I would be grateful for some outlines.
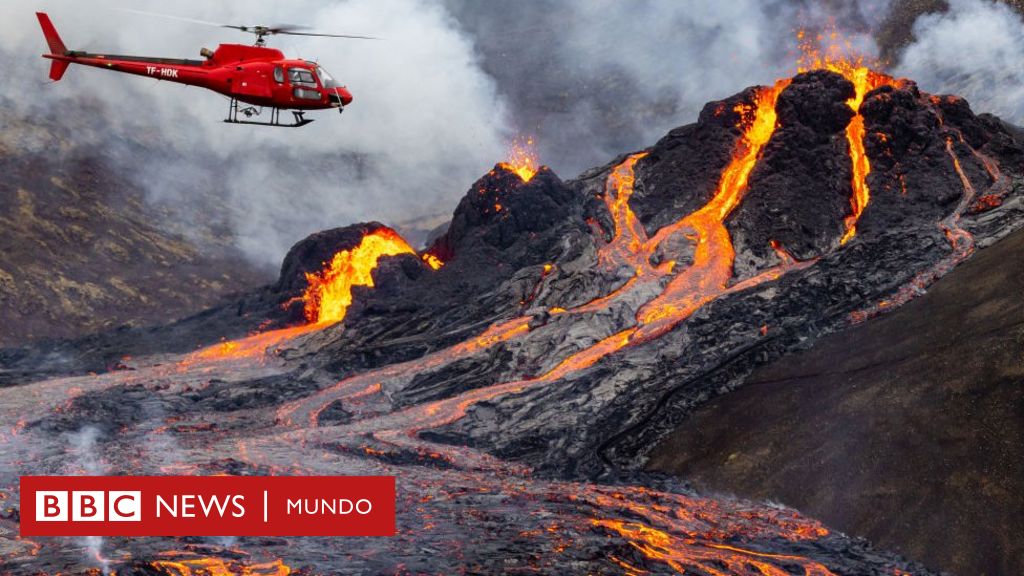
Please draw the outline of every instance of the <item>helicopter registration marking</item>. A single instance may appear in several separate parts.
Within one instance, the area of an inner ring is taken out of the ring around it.
[[[147,66],[147,73],[152,76],[157,76],[173,78],[178,78],[178,74],[179,70],[175,69],[152,67],[154,66]]]

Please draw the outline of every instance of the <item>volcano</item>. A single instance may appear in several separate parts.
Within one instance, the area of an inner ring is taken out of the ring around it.
[[[657,444],[715,398],[728,398],[760,367],[811,347],[821,338],[883,315],[914,298],[975,253],[1024,226],[1024,141],[1019,130],[989,115],[976,115],[960,97],[925,95],[912,81],[892,79],[857,65],[820,62],[807,72],[706,105],[697,122],[671,131],[660,141],[565,182],[545,167],[500,163],[472,185],[455,210],[449,227],[419,255],[378,222],[314,234],[289,252],[277,283],[171,326],[132,331],[5,353],[8,376],[0,408],[11,429],[5,437],[4,485],[14,485],[17,473],[67,473],[91,465],[112,474],[396,474],[400,535],[388,540],[242,539],[234,542],[160,539],[95,541],[88,558],[74,541],[0,540],[10,573],[83,572],[92,567],[133,574],[442,573],[762,574],[932,574],[937,568],[884,552],[785,507],[725,497],[701,497],[680,479],[644,471],[646,460]],[[126,354],[135,359],[118,370],[82,375]],[[32,373],[57,351],[64,360],[45,374]],[[320,315],[327,294],[343,294],[331,314]],[[5,522],[14,529],[18,511],[11,509]]]

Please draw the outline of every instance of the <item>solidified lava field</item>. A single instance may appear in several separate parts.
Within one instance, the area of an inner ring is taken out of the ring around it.
[[[807,72],[706,105],[697,123],[672,130],[660,142],[565,182],[546,168],[501,163],[469,188],[445,233],[419,255],[391,230],[375,223],[319,233],[295,246],[285,261],[278,283],[174,325],[4,352],[0,410],[0,493],[4,500],[0,555],[9,574],[640,574],[879,575],[930,574],[930,570],[780,506],[694,493],[681,481],[642,472],[647,452],[695,407],[734,388],[757,366],[808,346],[816,337],[874,317],[909,300],[962,261],[1023,225],[1022,147],[1012,129],[993,116],[974,114],[962,98],[921,93],[912,81],[891,78],[855,63],[819,60]],[[17,539],[17,478],[20,474],[369,474],[397,476],[399,535],[393,538],[253,538]],[[212,344],[196,353],[181,351],[197,341]]]

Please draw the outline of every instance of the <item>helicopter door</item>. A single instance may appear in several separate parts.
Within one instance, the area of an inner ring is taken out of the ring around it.
[[[238,96],[244,96],[264,98],[272,98],[272,93],[271,79],[266,74],[259,71],[251,70],[247,70],[241,67],[238,67],[232,83],[232,94]]]

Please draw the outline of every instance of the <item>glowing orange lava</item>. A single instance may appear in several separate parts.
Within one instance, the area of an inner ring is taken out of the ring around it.
[[[316,330],[320,326],[313,324],[256,333],[241,339],[221,342],[198,351],[179,364],[180,368],[186,368],[200,360],[209,361],[234,360],[250,358],[259,358],[265,355],[268,349],[296,337]]]
[[[682,230],[688,230],[695,234],[697,239],[692,265],[672,279],[661,294],[642,308],[637,316],[642,325],[638,335],[645,341],[664,333],[705,303],[721,295],[732,278],[735,253],[729,233],[723,222],[739,204],[747,190],[749,177],[777,125],[776,103],[779,96],[790,83],[789,79],[782,79],[773,86],[759,89],[752,104],[737,106],[743,135],[737,143],[732,159],[722,173],[714,196],[705,206],[674,224],[659,230],[649,243],[656,246],[666,238]]]
[[[870,200],[870,190],[866,181],[871,170],[864,144],[865,130],[863,117],[860,113],[860,108],[867,93],[884,85],[897,86],[898,80],[871,69],[863,56],[856,56],[849,42],[842,41],[834,29],[829,35],[817,35],[812,42],[804,31],[797,32],[802,55],[799,68],[800,72],[823,69],[840,74],[854,85],[855,95],[846,102],[855,114],[848,125],[846,131],[853,172],[852,180],[851,213],[845,220],[845,232],[840,244],[845,244],[856,235],[856,225]],[[827,48],[820,47],[827,43]]]
[[[536,153],[534,148],[535,144],[533,138],[528,138],[524,141],[518,140],[513,141],[510,148],[508,160],[499,164],[500,167],[506,170],[517,174],[523,182],[528,182],[537,174],[539,166]]]
[[[429,266],[434,270],[440,269],[444,264],[442,260],[433,254],[429,253],[425,253],[421,255],[421,259]]]
[[[284,564],[280,559],[267,563],[246,565],[233,561],[226,561],[219,558],[207,557],[192,558],[169,560],[159,560],[152,562],[151,566],[165,573],[175,576],[288,576],[291,572],[291,568]]]
[[[363,237],[359,245],[350,250],[343,250],[336,253],[324,270],[318,273],[306,273],[308,286],[303,297],[306,319],[313,324],[335,323],[343,320],[348,308],[352,302],[352,286],[374,286],[372,272],[377,267],[380,257],[404,254],[415,254],[415,252],[401,236],[387,228],[382,228]]]

